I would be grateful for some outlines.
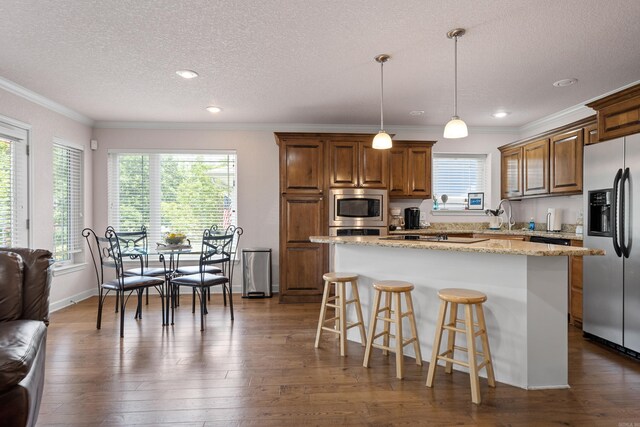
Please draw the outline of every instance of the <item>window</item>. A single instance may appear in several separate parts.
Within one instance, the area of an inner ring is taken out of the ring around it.
[[[447,195],[448,199],[445,205],[440,204],[440,209],[455,210],[461,210],[465,209],[465,200],[470,192],[485,192],[486,172],[486,166],[487,154],[460,154],[452,153],[448,154],[440,153],[434,153],[433,162],[434,197],[438,197],[440,203],[442,195]]]
[[[203,230],[217,224],[218,229],[223,229],[232,224],[237,226],[236,161],[236,151],[169,152],[147,151],[141,152],[109,151],[109,224],[119,231],[129,231],[139,229],[143,224],[147,227],[150,245],[162,241],[164,234],[170,231],[177,231],[185,233],[193,245],[200,245]]]
[[[0,117],[0,246],[7,247],[29,246],[28,230],[28,126],[15,122],[8,118]]]
[[[82,239],[81,232],[84,226],[83,217],[83,149],[60,140],[55,139],[53,147],[53,201],[54,235],[53,254],[57,268],[82,263],[84,259],[79,259],[82,252]]]

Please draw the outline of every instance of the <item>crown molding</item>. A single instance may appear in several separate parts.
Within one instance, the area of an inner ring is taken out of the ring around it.
[[[519,129],[521,133],[527,132],[529,130],[544,126],[545,124],[571,116],[572,116],[570,120],[577,120],[576,116],[586,117],[595,113],[594,110],[585,105],[595,101],[596,101],[636,85],[640,84],[640,80],[628,84],[592,98],[572,107],[560,111],[553,114],[523,125]]]
[[[96,121],[93,127],[97,129],[124,129],[169,130],[209,130],[232,131],[299,132],[329,132],[352,133],[377,133],[380,129],[375,125],[318,124],[267,123],[223,123],[201,122],[147,122],[125,121]],[[386,130],[390,133],[411,132],[441,133],[444,126],[387,126]],[[518,133],[519,128],[515,127],[470,127],[470,133],[483,134]]]
[[[0,88],[6,91],[60,114],[85,125],[92,127],[95,121],[92,119],[80,113],[54,101],[28,89],[0,76]]]

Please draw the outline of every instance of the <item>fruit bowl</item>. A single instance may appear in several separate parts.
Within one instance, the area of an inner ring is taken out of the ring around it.
[[[178,245],[182,244],[185,240],[186,239],[186,235],[182,233],[176,232],[171,232],[166,234],[164,239],[166,244],[171,245]]]

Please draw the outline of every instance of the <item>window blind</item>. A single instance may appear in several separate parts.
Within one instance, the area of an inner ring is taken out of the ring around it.
[[[0,246],[10,247],[15,246],[28,246],[28,229],[27,222],[28,208],[27,178],[28,174],[27,165],[27,131],[4,123],[0,123]]]
[[[167,232],[183,232],[195,247],[201,244],[201,239],[204,229],[216,225],[222,231],[229,225],[237,225],[237,191],[236,178],[237,174],[236,155],[234,151],[180,152],[120,152],[114,151],[109,153],[108,173],[109,223],[118,231],[139,230],[143,224],[147,227],[150,245],[155,247],[155,242],[161,242]]]
[[[84,226],[83,215],[83,151],[62,142],[55,142],[53,146],[53,181],[54,251],[54,259],[61,264],[73,263],[75,254],[82,252],[82,239],[81,232]]]
[[[434,198],[436,195],[439,199],[444,193],[449,197],[445,207],[448,209],[464,209],[464,201],[468,198],[468,193],[475,192],[485,192],[486,174],[486,154],[454,154],[434,153],[433,164]]]

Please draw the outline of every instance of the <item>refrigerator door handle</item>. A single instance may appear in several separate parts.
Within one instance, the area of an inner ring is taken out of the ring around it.
[[[626,199],[625,192],[625,184],[629,179],[630,169],[626,168],[621,178],[620,193],[621,206],[619,214],[620,232],[620,246],[623,254],[625,258],[629,258],[631,242],[629,242],[629,246],[627,246],[626,230],[625,225],[625,214],[627,206],[631,206]]]
[[[619,169],[615,176],[613,186],[613,199],[612,214],[611,216],[613,224],[612,223],[613,246],[617,256],[620,257],[622,256],[622,251],[619,244],[618,237],[618,221],[619,223],[618,200],[619,186],[623,172],[622,169]]]

